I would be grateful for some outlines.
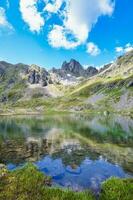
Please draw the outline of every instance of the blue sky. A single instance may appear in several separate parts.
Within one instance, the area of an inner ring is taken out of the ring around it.
[[[64,60],[68,61],[72,58],[77,59],[81,64],[85,66],[89,65],[100,66],[113,60],[118,56],[133,49],[133,0],[0,0],[0,60],[5,60],[12,63],[17,63],[22,62],[28,64],[37,64],[41,66],[49,68],[54,67],[60,67]]]

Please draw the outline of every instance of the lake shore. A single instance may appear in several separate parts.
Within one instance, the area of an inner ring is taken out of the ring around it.
[[[39,172],[35,166],[29,163],[24,167],[17,170],[11,171],[13,172],[8,171],[4,165],[1,165],[0,174],[0,198],[1,200],[6,199],[10,200],[14,199],[35,200],[67,200],[93,200],[97,199],[102,200],[120,200],[118,199],[125,200],[131,200],[133,196],[133,179],[124,179],[112,178],[104,182],[101,187],[101,191],[95,198],[95,196],[90,190],[82,192],[75,192],[70,190],[66,190],[58,188],[51,187],[51,178]]]
[[[131,200],[133,179],[128,177],[132,177],[132,163],[133,159],[132,138],[132,128],[133,122],[132,118],[125,116],[117,115],[106,112],[102,114],[77,112],[72,112],[70,115],[69,112],[49,112],[49,113],[33,115],[8,115],[0,118],[1,137],[0,138],[0,162],[6,164],[7,170],[4,166],[4,171],[0,171],[0,200],[6,199],[10,200],[15,199],[34,200],[90,200],[95,200],[94,196],[99,197],[100,200],[112,200],[112,195],[114,200],[120,199],[123,200]],[[43,184],[37,179],[38,175],[43,180]],[[56,184],[60,188],[55,188]],[[39,185],[37,188],[33,185]],[[0,167],[3,170],[2,164]],[[100,191],[100,185],[102,188]]]
[[[121,111],[115,111],[105,110],[107,109],[103,110],[90,110],[82,111],[84,110],[79,111],[73,110],[45,110],[29,109],[8,109],[6,110],[0,110],[0,116],[5,116],[22,115],[42,115],[59,114],[73,114],[71,113],[76,114],[76,113],[79,114],[83,114],[87,115],[88,113],[88,115],[93,114],[102,114],[106,116],[112,114],[120,115],[125,116],[133,117],[133,112],[131,111],[126,111],[128,112],[124,111],[125,112]]]

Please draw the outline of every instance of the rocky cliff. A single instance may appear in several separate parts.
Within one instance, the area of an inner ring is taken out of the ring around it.
[[[29,69],[27,74],[28,76],[28,82],[31,84],[41,84],[43,87],[49,85],[47,84],[51,84],[53,83],[50,75],[46,69],[42,68],[38,67],[40,66],[32,65]]]

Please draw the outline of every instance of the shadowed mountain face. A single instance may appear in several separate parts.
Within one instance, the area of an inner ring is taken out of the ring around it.
[[[73,59],[72,58],[68,64],[66,61],[62,64],[62,66],[61,70],[62,70],[67,73],[70,73],[76,76],[81,76],[84,70],[83,69],[83,68],[80,63]]]

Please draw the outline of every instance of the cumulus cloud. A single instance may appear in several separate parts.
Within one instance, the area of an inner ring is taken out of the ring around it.
[[[52,3],[47,2],[46,7],[45,5],[44,11],[46,11],[52,13],[56,13],[58,10],[59,12],[59,10],[61,6],[64,1],[65,0],[53,0]]]
[[[95,56],[99,55],[101,51],[100,50],[97,45],[92,42],[89,42],[87,45],[87,53],[93,56]]]
[[[74,48],[80,45],[86,45],[87,39],[88,41],[89,34],[94,26],[97,22],[100,16],[106,16],[104,15],[110,16],[112,15],[114,8],[114,0],[40,0],[43,1],[44,3],[43,13],[44,15],[42,17],[41,13],[37,9],[37,4],[39,0],[20,0],[20,10],[22,14],[23,19],[28,25],[31,31],[35,32],[33,31],[39,32],[41,28],[42,27],[43,27],[47,18],[46,16],[51,16],[51,17],[55,14],[60,19],[58,25],[58,20],[56,20],[56,23],[51,24],[48,35],[48,40],[50,45],[57,48],[61,47],[64,48],[68,49],[70,48]],[[45,20],[44,18],[45,15]]]
[[[21,10],[23,20],[27,23],[31,31],[35,32],[39,32],[44,25],[45,24],[45,20],[44,19],[41,15],[42,14],[38,12],[37,8],[37,4],[38,0],[20,0],[20,12]]]
[[[61,48],[70,49],[74,48],[78,46],[78,41],[76,41],[68,40],[66,36],[67,33],[62,26],[56,25],[55,24],[52,30],[49,34],[48,39],[50,45],[56,48]]]
[[[123,47],[116,47],[115,50],[117,53],[123,52],[124,48],[123,50]]]
[[[129,43],[127,44],[126,45],[124,50],[126,53],[132,51],[133,49],[133,45]]]
[[[11,31],[12,29],[13,31],[13,26],[9,23],[6,16],[5,9],[1,7],[0,8],[0,29],[4,29],[3,30],[7,29]]]
[[[129,52],[133,50],[133,45],[129,43],[128,43],[123,47],[119,46],[121,47],[116,47],[115,49],[116,53],[120,53],[121,54]]]
[[[103,15],[111,15],[113,11],[114,7],[114,2],[113,4],[112,0],[101,0],[103,1],[95,0],[67,0],[66,7],[64,14],[63,22],[62,26],[63,32],[67,32],[69,30],[73,35],[78,42],[77,43],[76,42],[77,46],[85,43],[92,28],[97,22],[99,17]]]

